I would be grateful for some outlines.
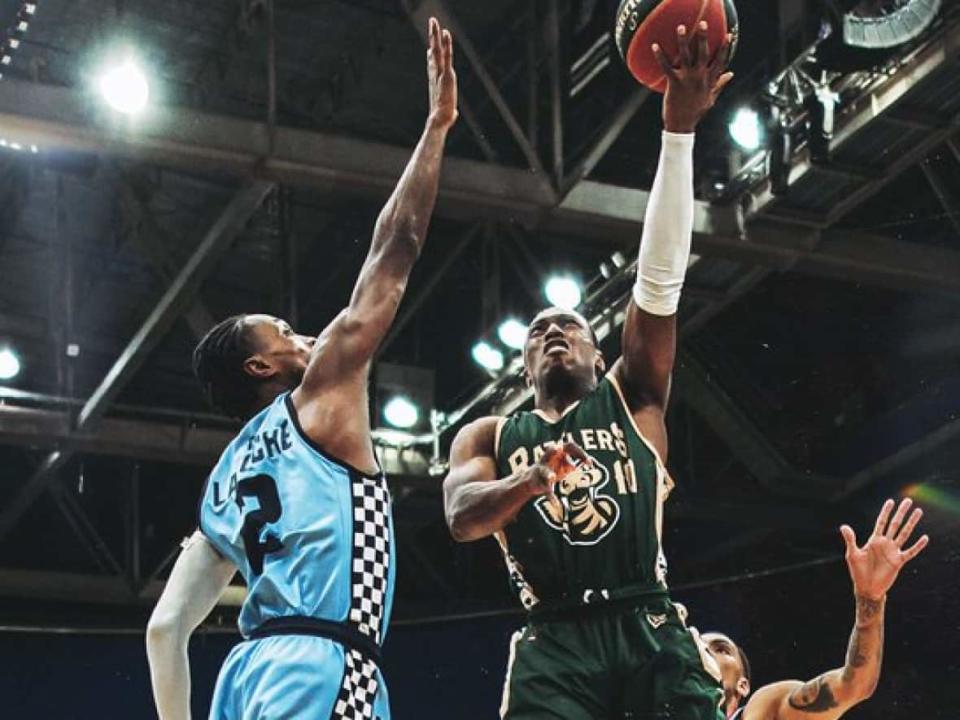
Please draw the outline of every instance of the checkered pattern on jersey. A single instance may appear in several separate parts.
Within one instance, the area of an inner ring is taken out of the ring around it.
[[[390,537],[390,499],[385,477],[372,478],[351,474],[353,506],[353,547],[351,581],[351,604],[348,621],[355,625],[359,631],[377,643],[381,643],[391,558]]]
[[[332,715],[332,720],[373,720],[374,703],[378,687],[375,662],[365,659],[357,650],[347,650],[345,654],[345,670],[341,688]]]

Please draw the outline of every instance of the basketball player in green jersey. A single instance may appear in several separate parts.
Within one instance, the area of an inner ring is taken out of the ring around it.
[[[903,501],[891,520],[894,502],[889,499],[883,506],[871,536],[862,548],[857,546],[855,534],[848,525],[840,528],[846,545],[846,561],[852,582],[856,606],[855,622],[843,667],[825,673],[807,682],[792,680],[771,683],[755,691],[744,707],[740,707],[750,693],[751,670],[745,654],[729,637],[720,633],[705,633],[702,638],[721,669],[724,697],[721,717],[730,720],[837,720],[853,707],[871,697],[879,681],[883,652],[884,618],[887,594],[904,566],[921,552],[930,540],[925,534],[908,549],[904,549],[923,513],[916,508],[907,520],[911,500]]]
[[[587,320],[575,312],[552,308],[538,314],[529,327],[524,356],[527,378],[534,391],[535,409],[506,418],[487,417],[462,428],[451,448],[451,469],[444,485],[446,519],[453,535],[460,542],[495,536],[502,548],[511,578],[529,615],[529,625],[513,638],[501,716],[513,720],[553,718],[572,720],[606,718],[716,720],[721,693],[718,667],[689,630],[667,594],[661,536],[663,503],[673,484],[666,470],[667,439],[664,419],[676,346],[676,313],[690,252],[693,216],[693,147],[695,127],[732,76],[725,71],[726,47],[710,53],[704,23],[692,33],[679,27],[680,60],[672,68],[655,45],[668,79],[663,114],[665,129],[659,166],[648,205],[641,242],[637,283],[625,317],[621,358],[608,369]]]

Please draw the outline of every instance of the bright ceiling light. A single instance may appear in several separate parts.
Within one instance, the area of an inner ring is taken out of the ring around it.
[[[753,151],[758,149],[762,143],[760,118],[756,111],[748,108],[741,108],[730,123],[728,127],[731,136],[740,147],[747,151]]]
[[[579,306],[582,300],[582,291],[579,283],[573,278],[569,276],[556,276],[549,279],[546,284],[544,291],[548,300],[553,306],[567,310],[572,310]]]
[[[474,345],[472,352],[472,356],[476,363],[485,369],[493,372],[501,370],[504,366],[504,357],[502,352],[495,348],[485,341],[480,341]]]
[[[145,74],[138,64],[130,58],[120,64],[105,71],[101,76],[99,82],[99,89],[105,100],[111,107],[119,112],[130,115],[136,115],[143,111],[149,99],[149,84]]]
[[[21,368],[21,364],[19,359],[15,353],[9,349],[0,350],[0,380],[10,380],[17,376],[20,372]]]
[[[523,350],[526,342],[527,334],[527,327],[516,318],[511,318],[504,321],[498,328],[498,337],[505,346],[515,350]]]
[[[392,426],[401,429],[407,429],[416,425],[419,420],[419,411],[416,405],[407,398],[398,396],[391,399],[385,406],[383,412],[384,419]]]

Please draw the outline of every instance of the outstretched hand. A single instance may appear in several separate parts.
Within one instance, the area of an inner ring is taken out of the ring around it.
[[[903,549],[923,514],[919,508],[914,510],[904,523],[913,501],[909,499],[904,499],[891,520],[891,514],[895,504],[893,500],[887,500],[880,511],[873,533],[862,548],[858,547],[855,532],[850,526],[844,525],[839,529],[846,544],[846,560],[856,596],[879,601],[892,586],[902,568],[919,554],[929,544],[929,536],[923,535],[908,549]]]
[[[428,77],[430,104],[430,122],[443,129],[449,129],[458,119],[458,95],[457,78],[453,63],[453,39],[449,30],[442,29],[436,18],[430,17],[428,31],[429,47],[427,53]]]
[[[654,44],[652,50],[667,79],[663,110],[664,127],[667,131],[678,133],[692,133],[701,119],[715,103],[718,96],[733,77],[733,73],[726,70],[732,46],[732,36],[728,34],[722,46],[711,55],[708,40],[708,24],[702,20],[692,34],[683,24],[677,27],[679,54],[675,65],[668,59],[661,46]]]

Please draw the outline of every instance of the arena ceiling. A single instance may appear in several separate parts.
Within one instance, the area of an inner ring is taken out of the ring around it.
[[[463,116],[451,140],[436,220],[395,331],[381,352],[383,362],[433,371],[435,407],[448,415],[515,406],[525,398],[512,373],[494,380],[471,361],[470,346],[509,314],[529,318],[543,302],[539,288],[549,272],[566,269],[591,282],[590,310],[614,342],[624,277],[603,278],[598,270],[616,251],[632,258],[658,148],[659,101],[634,85],[601,38],[616,4],[600,0],[279,2],[257,1],[41,0],[0,84],[0,338],[22,354],[24,373],[0,391],[0,590],[11,616],[30,622],[118,623],[141,615],[193,520],[203,474],[234,426],[204,409],[188,368],[193,343],[215,319],[246,310],[288,316],[303,332],[318,331],[347,300],[377,213],[420,132],[426,103],[421,30],[431,12],[446,18],[456,33]],[[669,553],[682,558],[680,581],[830,556],[834,521],[863,519],[883,493],[955,483],[960,423],[960,12],[950,7],[932,30],[861,79],[842,111],[829,163],[814,163],[802,149],[792,160],[790,192],[778,196],[763,176],[710,202],[714,173],[732,154],[725,123],[735,108],[757,94],[804,46],[805,25],[782,31],[777,3],[743,3],[743,32],[733,88],[700,132],[696,253],[682,311],[683,339],[672,414],[672,468],[680,485],[670,513]],[[427,472],[451,440],[447,430],[433,459],[430,446],[383,449],[395,480],[402,561],[413,570],[401,579],[399,612],[408,616],[503,607],[511,601],[491,547],[454,547],[442,523],[438,477]],[[134,47],[154,73],[156,110],[140,125],[121,124],[98,104],[91,87],[98,67],[122,45]],[[12,23],[22,3],[2,0],[0,23]],[[103,603],[129,607],[129,615],[91,607]]]

